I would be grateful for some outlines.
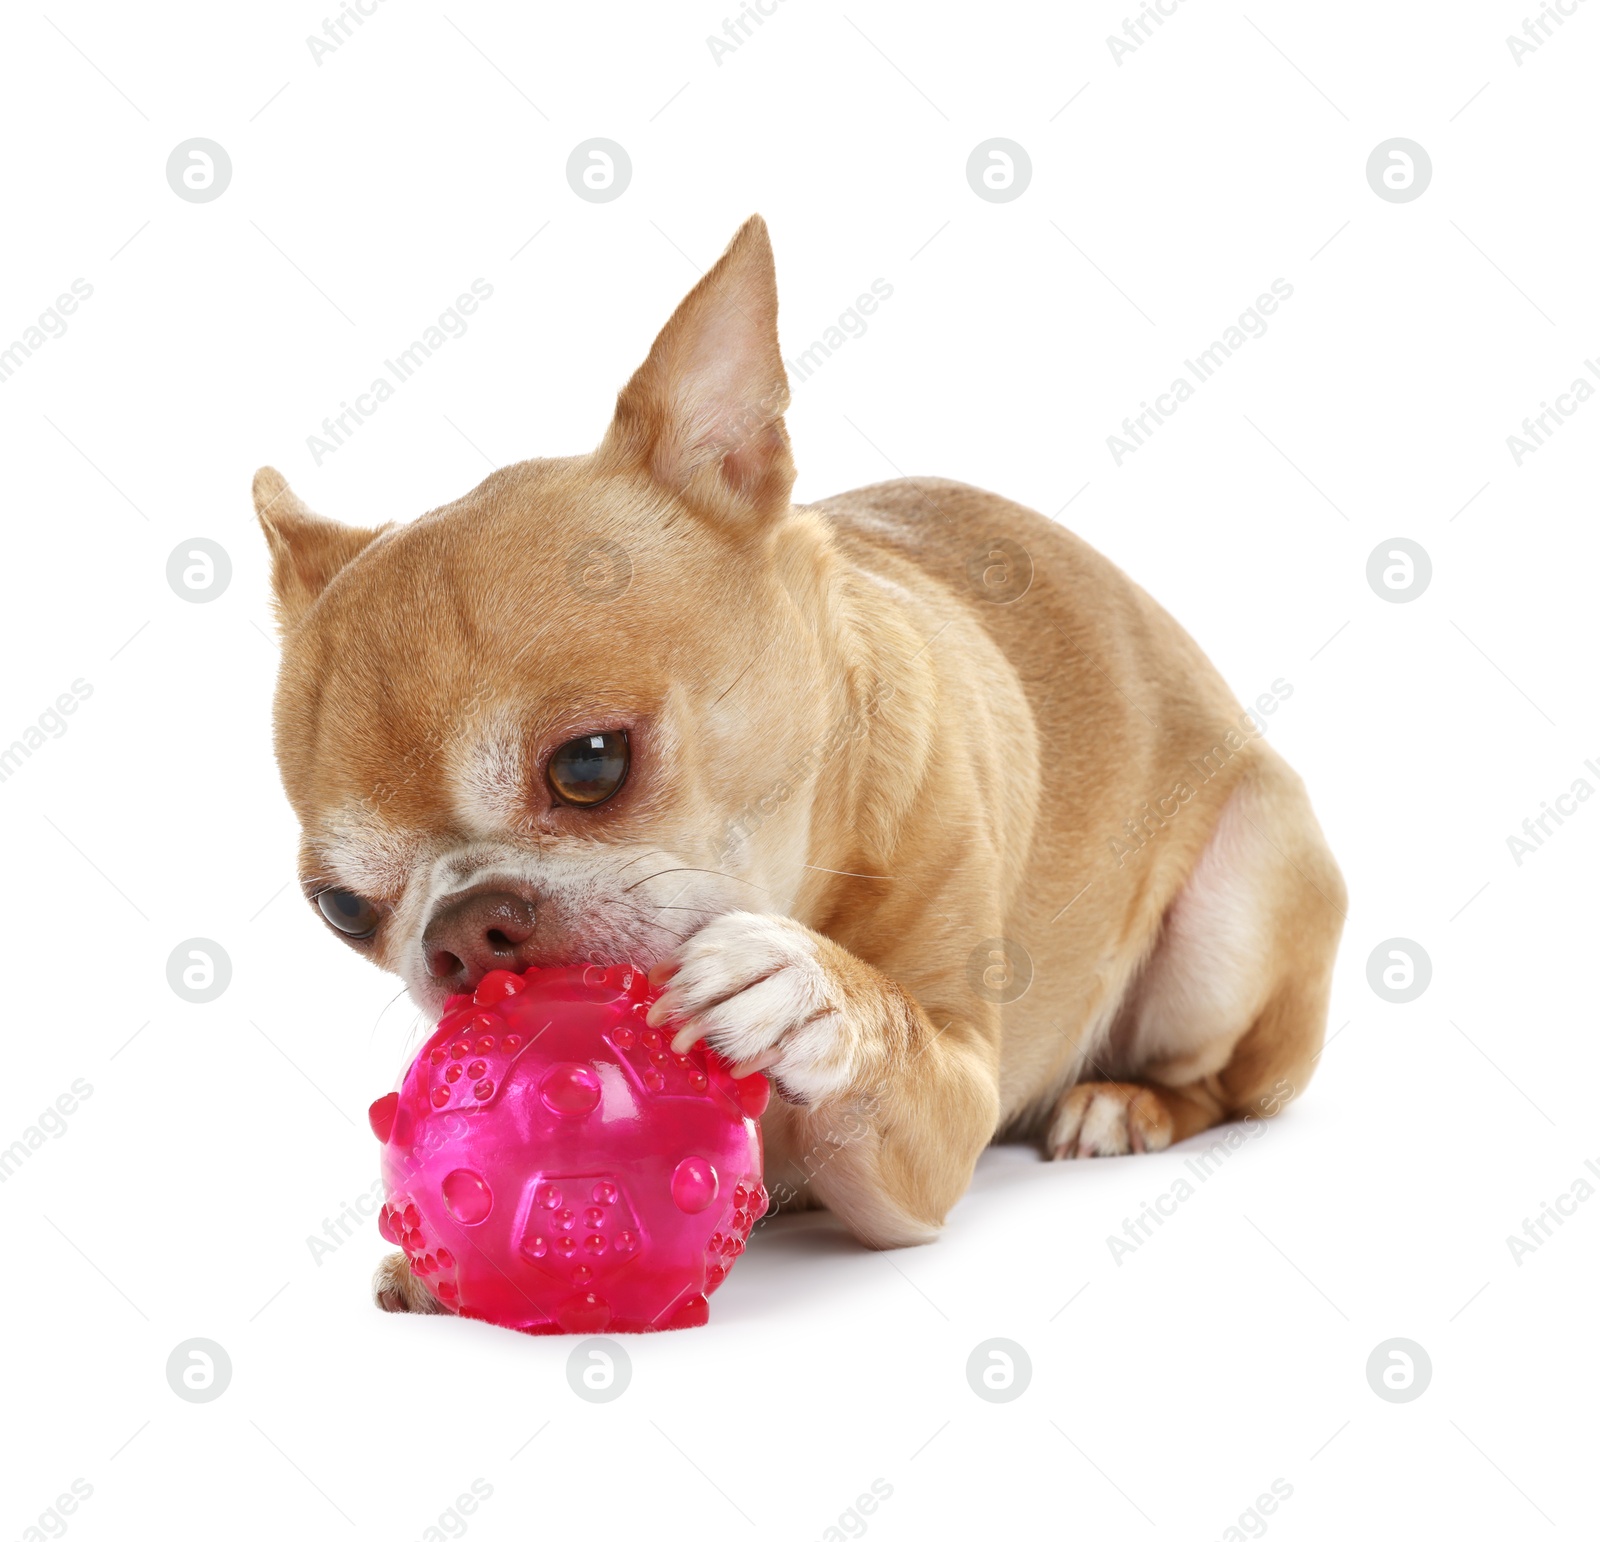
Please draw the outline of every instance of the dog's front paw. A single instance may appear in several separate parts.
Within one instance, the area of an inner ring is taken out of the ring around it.
[[[807,1106],[845,1091],[870,1070],[876,1017],[872,983],[882,977],[833,943],[790,918],[737,911],[718,917],[692,936],[676,956],[651,972],[652,984],[669,986],[648,1014],[652,1026],[669,1025],[674,1032],[672,1049],[680,1054],[701,1039],[733,1064],[735,1076],[768,1070],[781,1097]]]
[[[440,1313],[446,1310],[411,1271],[406,1255],[400,1251],[386,1256],[375,1271],[372,1282],[373,1300],[383,1311],[401,1313]]]

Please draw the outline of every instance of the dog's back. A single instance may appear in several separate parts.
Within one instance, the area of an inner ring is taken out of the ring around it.
[[[994,990],[1003,1000],[1002,1118],[1011,1125],[1038,1123],[1066,1083],[1096,1070],[1130,1075],[1144,1058],[1136,1049],[1140,979],[1235,790],[1247,780],[1296,831],[1295,847],[1322,884],[1308,880],[1316,933],[1342,917],[1343,889],[1294,773],[1260,740],[1260,720],[1245,712],[1189,633],[1122,571],[1062,525],[1001,497],[947,479],[913,478],[869,486],[813,505],[852,564],[906,589],[932,638],[958,614],[977,622],[1005,659],[1005,671],[984,681],[986,694],[1020,700],[1036,737],[1034,755],[1017,754],[1013,770],[1020,781],[1036,765],[1039,806],[992,958]]]

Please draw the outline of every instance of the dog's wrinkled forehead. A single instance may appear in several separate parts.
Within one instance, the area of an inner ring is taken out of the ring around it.
[[[447,691],[428,708],[413,701],[405,711],[366,701],[358,712],[323,712],[294,755],[305,798],[303,823],[309,844],[349,887],[370,895],[393,894],[417,865],[470,842],[538,842],[550,801],[542,763],[556,746],[586,732],[628,726],[660,711],[660,693],[647,676],[623,686],[597,677],[547,688],[530,671],[528,679],[484,683],[462,699]]]
[[[386,876],[417,861],[423,838],[415,826],[419,823],[447,828],[466,838],[490,838],[517,831],[524,821],[533,764],[527,741],[530,718],[512,707],[465,711],[457,721],[438,723],[434,732],[408,746],[399,756],[386,758],[377,782],[353,796],[347,796],[319,817],[318,832],[322,848]]]
[[[525,723],[505,709],[474,714],[459,724],[442,759],[441,771],[459,826],[470,837],[488,837],[516,827],[522,820],[533,773]]]
[[[358,798],[392,824],[446,813],[468,834],[503,825],[539,745],[564,728],[581,733],[598,718],[640,709],[671,665],[666,646],[677,628],[660,620],[647,592],[587,595],[581,584],[598,581],[597,570],[584,569],[575,580],[554,545],[565,539],[557,530],[535,539],[526,523],[459,508],[443,519],[383,535],[336,576],[287,642],[279,715],[279,755],[296,805],[324,810]]]

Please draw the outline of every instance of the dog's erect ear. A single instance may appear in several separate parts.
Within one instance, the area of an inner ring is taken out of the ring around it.
[[[777,334],[777,293],[771,248],[764,220],[754,215],[739,231],[723,255],[682,302],[655,341],[649,356],[619,395],[615,417],[598,454],[602,465],[641,468],[704,514],[741,524],[786,510],[795,473],[782,416],[790,397]]]
[[[342,525],[311,512],[276,469],[264,466],[255,475],[252,488],[256,512],[272,555],[272,584],[280,631],[286,634],[294,629],[334,575],[388,527],[365,529]]]

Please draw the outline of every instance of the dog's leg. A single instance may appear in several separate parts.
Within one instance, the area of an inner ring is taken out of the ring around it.
[[[902,1246],[931,1240],[968,1184],[978,1156],[993,1134],[998,1116],[998,1023],[962,1022],[936,1028],[916,1001],[889,978],[836,943],[790,918],[754,913],[721,915],[693,936],[676,959],[652,971],[654,983],[671,982],[649,1014],[652,1024],[671,1026],[679,1053],[701,1038],[735,1064],[736,1071],[767,1070],[785,1107],[775,1102],[764,1120],[779,1197],[816,1196],[870,1247]]]
[[[445,1309],[412,1272],[405,1254],[395,1251],[384,1258],[375,1271],[372,1282],[373,1297],[376,1304],[385,1312],[442,1313]]]
[[[1206,848],[1168,913],[1161,939],[1136,984],[1105,1054],[1129,1080],[1082,1081],[1058,1099],[1046,1136],[1049,1153],[1059,1158],[1160,1150],[1226,1119],[1274,1115],[1306,1086],[1322,1044],[1332,969],[1347,902],[1343,883],[1298,779],[1276,755],[1262,747],[1259,758],[1225,805]]]

